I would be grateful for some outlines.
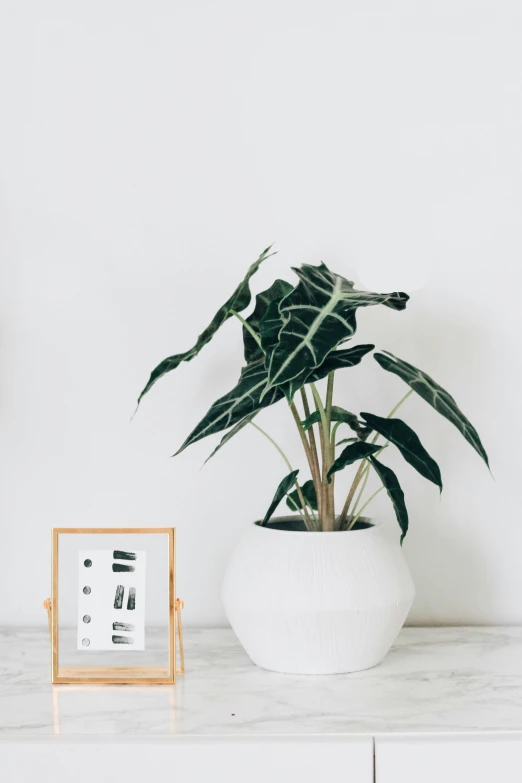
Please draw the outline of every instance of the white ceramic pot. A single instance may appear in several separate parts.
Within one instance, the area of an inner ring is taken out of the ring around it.
[[[284,673],[327,674],[350,672],[371,668],[381,662],[393,643],[406,618],[415,594],[414,586],[399,544],[390,542],[380,526],[365,524],[364,528],[342,532],[298,532],[251,525],[234,552],[227,571],[222,590],[222,599],[228,619],[239,640],[254,663],[264,668]],[[293,517],[274,519],[275,524],[286,525]]]

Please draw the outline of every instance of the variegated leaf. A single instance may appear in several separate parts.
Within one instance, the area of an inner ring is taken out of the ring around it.
[[[339,349],[329,354],[320,366],[312,371],[306,382],[314,382],[327,376],[330,372],[358,365],[364,357],[376,347],[371,344],[361,344],[348,349]]]
[[[281,501],[289,491],[295,483],[299,470],[295,470],[286,476],[279,484],[273,499],[266,513],[261,525],[265,526]]]
[[[260,410],[273,404],[285,396],[280,389],[274,389],[261,400],[261,394],[266,385],[267,376],[263,360],[259,361],[243,368],[237,385],[229,392],[216,401],[210,408],[205,416],[190,434],[176,453],[177,455],[188,446],[209,435],[220,432],[241,422],[247,416],[251,417]]]
[[[368,413],[361,413],[361,416],[371,428],[383,436],[397,447],[406,461],[410,464],[424,477],[438,486],[442,492],[442,481],[439,466],[423,446],[415,432],[402,420],[394,418],[384,418]]]
[[[272,255],[271,246],[264,250],[257,260],[250,266],[244,278],[224,305],[220,307],[207,327],[199,336],[194,346],[187,351],[164,359],[152,372],[148,381],[138,399],[138,405],[143,397],[161,377],[178,367],[180,363],[193,359],[212,338],[217,331],[234,312],[240,312],[250,305],[251,296],[249,281],[258,269],[262,262]]]
[[[332,475],[357,461],[367,458],[381,450],[381,447],[377,445],[358,440],[358,441],[347,446],[336,459],[326,475],[330,484]]]
[[[374,345],[367,344],[365,345],[359,345],[349,349],[342,349],[332,352],[319,367],[315,368],[306,379],[306,383],[316,382],[327,376],[330,372],[358,365],[366,354],[373,350]],[[291,401],[295,393],[304,385],[301,380],[295,380],[283,385],[282,388],[287,398]]]
[[[359,429],[362,423],[359,423],[358,418],[356,415],[338,406],[332,406],[331,413],[331,421],[337,422],[338,421],[346,423],[355,430]],[[302,422],[303,429],[306,431],[312,426],[321,421],[320,413],[316,410]]]
[[[252,313],[246,320],[257,334],[260,330],[260,321],[266,313],[270,304],[275,301],[276,305],[293,290],[293,286],[289,283],[278,278],[268,289],[256,295],[256,302],[255,307]],[[262,349],[247,329],[243,327],[244,356],[246,363],[251,363],[263,357],[264,353]]]
[[[404,499],[404,494],[395,473],[387,466],[377,460],[374,456],[370,456],[369,460],[376,471],[392,502],[396,516],[398,522],[402,532],[400,541],[401,545],[407,533],[409,523],[407,510]]]
[[[459,409],[453,397],[427,374],[388,352],[374,354],[374,358],[382,368],[397,375],[438,412],[452,423],[461,433],[468,442],[478,453],[489,467],[488,457],[475,428]]]
[[[346,442],[354,440],[365,440],[372,431],[364,422],[360,421],[356,415],[338,406],[332,406],[331,413],[331,421],[336,422],[340,422],[348,424],[353,431],[357,433],[358,438],[348,439],[339,442]],[[306,431],[315,424],[321,422],[320,411],[315,411],[302,422],[303,429]]]
[[[283,325],[283,320],[280,314],[279,310],[281,302],[273,299],[269,304],[265,313],[261,319],[259,324],[261,344],[265,354],[269,356],[276,345],[277,345],[279,333]],[[268,362],[265,358],[265,364]]]
[[[339,369],[343,367],[352,367],[359,363],[365,354],[375,347],[371,345],[360,345],[349,349],[337,351],[325,360],[324,366],[316,369],[313,374],[314,380],[319,380],[324,377],[333,369]],[[245,417],[245,421],[240,420],[235,423],[231,431],[226,433],[218,445],[207,459],[206,462],[212,457],[253,418],[261,408],[266,407],[264,397],[259,407],[252,413]],[[348,415],[353,416],[356,421],[356,416],[334,406],[333,410],[334,420],[348,420],[344,418],[340,419],[335,418],[338,412],[342,412],[343,417]],[[277,392],[276,397],[268,396],[272,401],[269,405],[279,400],[283,396],[281,390],[272,390]],[[258,359],[256,376],[260,381],[264,374],[260,370],[260,364]],[[255,391],[256,399],[261,396],[257,387]],[[197,438],[189,442],[193,442],[201,438]],[[266,371],[264,377],[266,383]],[[252,377],[248,374],[247,378]],[[233,420],[236,421],[236,415]],[[209,416],[209,412],[205,418]],[[255,343],[252,337],[252,342]]]
[[[357,431],[360,427],[360,423],[357,416],[350,412],[339,406],[334,405],[331,409],[331,420],[337,422],[344,422]]]
[[[248,424],[250,423],[257,414],[257,411],[247,416],[246,416],[240,421],[230,430],[224,435],[219,443],[206,460],[204,464],[205,464],[228,442],[239,432]]]
[[[314,510],[318,509],[316,490],[312,480],[308,480],[302,485],[301,489],[303,497],[310,507]],[[290,509],[294,510],[301,510],[302,506],[297,489],[288,495],[286,502]]]
[[[313,425],[321,421],[320,413],[317,410],[313,412],[301,422],[304,431],[308,431]]]
[[[356,330],[356,312],[359,307],[380,304],[384,304],[395,309],[404,309],[409,296],[402,293],[381,294],[355,290],[353,283],[338,275],[331,273],[325,265],[318,266],[304,265],[298,269],[294,269],[300,281],[296,288],[278,305],[282,323],[277,336],[277,343],[273,346],[273,333],[268,341],[271,350],[267,353],[268,384],[265,394],[271,389],[292,382],[294,389],[302,385],[310,375],[312,370],[322,365],[328,354],[341,343],[352,337]]]

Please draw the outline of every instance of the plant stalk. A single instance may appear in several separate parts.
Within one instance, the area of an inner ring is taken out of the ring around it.
[[[376,490],[364,504],[361,508],[357,515],[353,518],[348,527],[347,530],[351,530],[357,522],[363,511],[370,503],[375,497],[377,495],[384,489],[383,485]]]
[[[245,329],[249,332],[260,348],[262,348],[261,341],[259,336],[251,326],[240,314],[233,310],[230,310],[231,314],[232,314],[241,322]]]
[[[386,418],[392,418],[397,411],[409,397],[413,394],[414,390],[410,389],[399,401],[396,405],[390,412],[387,416]]]
[[[356,473],[341,513],[339,522],[341,529],[343,528],[347,518],[349,508],[358,486],[362,477],[362,474],[366,466],[365,462],[362,461]]]
[[[293,468],[288,458],[282,449],[272,437],[264,430],[251,420],[250,424],[269,440],[269,441],[276,449],[285,462],[290,472],[293,472]],[[308,512],[307,505],[299,484],[296,479],[295,485],[302,507],[303,515],[305,524],[308,530],[313,530],[314,526]]]
[[[332,423],[331,419],[332,415],[333,393],[335,374],[333,371],[328,374],[327,382],[326,405],[325,410],[327,422],[328,434],[327,442],[328,454],[328,471],[332,465],[334,460],[334,450],[332,447],[332,440],[331,435]],[[334,497],[335,475],[331,478],[331,482],[326,484],[327,504],[327,512],[328,524],[335,528],[335,502]]]
[[[321,479],[322,489],[322,513],[321,522],[323,531],[329,532],[334,530],[334,518],[331,499],[333,487],[327,483],[327,474],[331,464],[330,447],[330,427],[328,421],[327,415],[318,391],[314,383],[310,384],[315,404],[320,416],[322,425],[320,431],[321,437],[322,459],[322,475]],[[333,381],[329,383],[331,389],[330,394],[333,393]]]
[[[318,503],[318,509],[319,519],[321,516],[321,473],[313,424],[308,431],[309,444],[313,463],[312,475]],[[305,417],[307,419],[310,415],[310,409],[307,395],[305,387],[302,387],[300,391]]]
[[[363,474],[361,486],[358,494],[354,502],[353,508],[353,512],[352,516],[356,514],[360,502],[368,481],[370,472],[370,468],[371,464],[367,461],[368,463],[366,466]]]
[[[306,455],[312,476],[314,471],[314,466],[311,448],[302,425],[299,413],[294,402],[288,404],[291,410]]]
[[[362,462],[356,473],[341,513],[340,520],[339,520],[341,528],[344,526],[347,518],[350,505],[359,484],[363,477],[366,466],[364,462]],[[387,416],[387,418],[391,418],[415,390],[410,389],[399,401],[390,412]],[[379,437],[379,433],[376,434],[371,442],[375,444]]]

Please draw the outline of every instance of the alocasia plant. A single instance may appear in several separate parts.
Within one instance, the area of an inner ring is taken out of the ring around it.
[[[296,286],[278,278],[267,290],[257,294],[253,312],[245,319],[241,314],[251,303],[250,280],[262,263],[274,253],[269,246],[248,270],[245,277],[189,350],[164,359],[153,371],[137,403],[160,378],[196,356],[228,318],[235,317],[243,324],[244,363],[235,387],[215,402],[178,449],[177,455],[188,446],[212,434],[225,432],[209,459],[248,424],[270,439],[285,462],[288,471],[277,487],[274,497],[261,524],[266,525],[279,504],[286,497],[287,506],[300,514],[308,531],[351,530],[374,496],[384,489],[390,498],[402,533],[401,544],[408,529],[408,515],[402,490],[395,472],[381,461],[381,453],[392,445],[420,475],[443,490],[440,469],[411,428],[394,414],[414,391],[454,425],[488,465],[488,458],[477,432],[460,410],[452,396],[425,373],[386,351],[372,354],[379,367],[400,377],[410,388],[386,418],[365,411],[357,415],[333,403],[335,372],[357,366],[376,346],[369,344],[339,347],[354,337],[357,328],[356,317],[358,308],[381,305],[400,311],[405,309],[409,298],[404,292],[378,293],[356,290],[352,282],[332,272],[322,263],[318,266],[305,264],[294,270],[298,278]],[[259,411],[281,401],[290,408],[306,457],[311,478],[300,484],[298,475],[281,448],[254,420]],[[336,514],[334,488],[337,474],[355,463],[357,469],[340,514]],[[364,494],[371,469],[382,485],[365,501]],[[315,382],[327,377],[325,400],[319,393]],[[337,433],[340,425],[347,425],[350,436],[337,441]],[[295,400],[299,394],[301,410]]]

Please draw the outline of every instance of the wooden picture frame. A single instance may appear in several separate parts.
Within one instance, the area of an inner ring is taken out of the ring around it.
[[[184,672],[184,657],[181,621],[181,610],[184,604],[176,598],[175,585],[175,528],[52,528],[52,596],[43,603],[48,613],[52,652],[51,675],[52,684],[123,684],[144,685],[175,684],[177,673]],[[60,667],[59,640],[59,577],[60,535],[125,535],[156,534],[167,535],[168,549],[168,666],[72,666]],[[176,636],[179,636],[180,656],[180,668],[176,667]]]

